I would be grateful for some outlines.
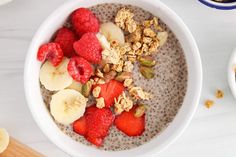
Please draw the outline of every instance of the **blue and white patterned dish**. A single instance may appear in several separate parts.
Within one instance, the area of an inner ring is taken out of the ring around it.
[[[223,10],[229,10],[236,9],[236,0],[232,2],[224,2],[226,3],[221,2],[217,2],[210,0],[199,0],[200,2],[209,7],[218,9]]]

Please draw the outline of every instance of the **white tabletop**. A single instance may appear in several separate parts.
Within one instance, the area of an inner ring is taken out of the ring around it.
[[[187,157],[211,156],[218,157],[231,157],[236,156],[236,101],[230,92],[227,82],[227,77],[226,72],[228,59],[233,48],[236,47],[236,10],[232,11],[223,11],[207,8],[195,0],[162,0],[181,17],[190,29],[196,39],[201,55],[203,66],[203,89],[201,98],[198,109],[190,125],[181,137],[165,151],[158,156],[161,157],[174,157],[178,156]],[[69,157],[47,139],[40,130],[33,119],[25,101],[23,86],[23,70],[24,60],[28,46],[35,31],[46,17],[56,8],[67,0],[16,0],[6,5],[0,7],[0,109],[0,127],[5,127],[13,137],[34,148],[46,156],[53,157]],[[214,99],[214,93],[217,88],[224,90],[226,96],[221,100],[217,100],[215,105],[210,109],[206,109],[203,104],[205,99]]]

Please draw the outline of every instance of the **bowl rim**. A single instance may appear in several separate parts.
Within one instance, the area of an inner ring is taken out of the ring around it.
[[[229,60],[227,72],[228,72],[228,83],[232,93],[235,99],[236,97],[236,80],[235,75],[236,77],[234,70],[235,67],[236,69],[236,47],[232,52],[231,56],[230,54],[230,58]]]
[[[191,65],[194,69],[194,77],[192,76],[188,77],[188,87],[185,98],[189,100],[184,100],[183,104],[186,104],[185,101],[191,102],[187,114],[180,110],[172,122],[182,120],[180,124],[176,126],[171,124],[173,127],[167,127],[163,133],[158,136],[160,140],[162,135],[164,132],[168,132],[164,134],[173,133],[168,138],[154,149],[154,138],[147,143],[135,148],[129,150],[112,152],[95,149],[89,146],[89,147],[77,142],[77,144],[83,152],[79,152],[82,154],[88,151],[92,153],[104,154],[107,157],[113,155],[113,157],[124,156],[129,155],[133,153],[136,156],[153,156],[167,148],[170,144],[174,142],[183,132],[189,124],[197,108],[199,101],[201,92],[202,84],[202,67],[200,55],[195,41],[191,33],[187,27],[177,14],[167,7],[166,5],[159,1],[153,1],[139,0],[127,1],[123,0],[121,3],[134,5],[143,3],[144,4],[151,5],[156,8],[160,9],[167,14],[174,22],[180,26],[180,30],[189,42],[189,47],[193,53],[192,59],[195,64]],[[25,62],[24,73],[24,84],[25,96],[32,115],[34,119],[39,127],[48,138],[61,149],[65,152],[69,154],[74,156],[78,156],[78,151],[75,150],[76,147],[70,148],[64,143],[72,142],[72,139],[63,133],[61,132],[51,133],[47,125],[50,129],[59,130],[54,122],[52,124],[50,115],[40,107],[33,105],[35,100],[33,99],[32,94],[36,94],[31,91],[33,87],[31,86],[30,79],[32,68],[30,65],[33,63],[32,58],[32,51],[37,44],[38,38],[42,37],[42,32],[46,30],[47,25],[51,23],[56,15],[64,9],[72,6],[76,4],[82,3],[83,0],[78,0],[76,1],[68,1],[63,4],[50,15],[41,25],[35,34],[29,47]],[[93,5],[107,2],[112,3],[117,3],[117,0],[92,0],[87,3],[90,3],[92,7]],[[51,126],[44,124],[41,119],[43,115],[47,119]],[[190,88],[189,86],[189,79],[197,82],[193,85],[192,83]],[[56,135],[60,136],[64,141],[62,142]],[[146,145],[151,146],[153,147],[147,149]],[[42,113],[36,113],[38,109]],[[174,132],[172,131],[174,127],[175,127],[176,127]],[[141,150],[145,150],[145,152],[139,151]],[[191,89],[195,90],[192,93]]]

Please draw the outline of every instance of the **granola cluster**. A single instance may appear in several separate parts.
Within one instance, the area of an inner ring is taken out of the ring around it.
[[[119,99],[115,99],[115,105],[114,103],[115,109],[115,113],[118,114],[122,113],[124,111],[128,111],[133,107],[134,103],[132,99],[123,92],[118,98]]]
[[[119,10],[115,19],[116,25],[128,32],[130,33],[125,36],[126,43],[129,43],[130,48],[129,49],[128,54],[132,56],[134,59],[134,56],[149,55],[157,51],[158,47],[161,45],[163,45],[166,40],[168,35],[167,32],[163,31],[158,22],[158,20],[155,16],[153,19],[144,21],[142,24],[137,23],[133,18],[134,17],[133,13],[131,13],[129,9],[124,8],[120,10]],[[159,32],[154,32],[157,31]]]
[[[132,78],[132,73],[134,68],[134,64],[138,62],[140,66],[140,72],[146,79],[150,79],[154,77],[154,72],[153,68],[156,64],[155,59],[151,55],[158,51],[158,48],[164,44],[168,37],[168,33],[164,31],[160,26],[156,17],[152,19],[144,21],[143,23],[139,23],[134,20],[134,15],[128,8],[123,8],[118,11],[115,20],[115,24],[126,32],[125,35],[125,43],[121,44],[115,40],[108,40],[101,35],[103,34],[98,34],[102,43],[103,50],[102,53],[102,59],[104,63],[96,68],[94,75],[97,77],[93,79],[93,84],[102,84],[108,82],[112,79],[122,82],[124,86],[127,90],[120,95],[115,101],[115,112],[119,114],[124,111],[128,111],[132,108],[136,101],[143,100],[147,100],[151,99],[152,95],[144,90],[140,87],[136,86]],[[92,92],[93,95],[96,99],[98,108],[102,108],[105,107],[104,99],[98,97],[99,96],[101,89],[95,87]],[[145,108],[141,108],[140,113],[144,112]]]

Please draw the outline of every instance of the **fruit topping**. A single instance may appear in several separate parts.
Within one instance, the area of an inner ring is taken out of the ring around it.
[[[80,82],[83,84],[87,82],[90,78],[92,74],[93,70],[92,67],[88,61],[81,57],[74,57],[72,58],[71,58],[68,64],[68,68],[67,66],[68,71],[71,76],[75,81]]]
[[[50,111],[55,120],[65,125],[69,125],[70,124],[81,117],[82,117],[85,111],[87,100],[81,93],[71,89],[63,89],[65,90],[61,90],[53,95],[50,103]]]
[[[88,9],[84,8],[79,8],[72,13],[71,18],[71,22],[77,34],[81,36],[85,33],[91,32],[96,33],[99,31],[99,22],[95,15]]]
[[[99,96],[100,97],[98,98],[103,97],[105,102],[105,107],[109,107],[108,108],[114,105],[115,99],[116,98],[118,98],[121,93],[122,95],[122,93],[125,89],[125,88],[122,83],[121,83],[118,81],[114,80],[110,80],[108,83],[95,85],[94,88],[99,87],[101,88]]]
[[[96,105],[91,105],[93,106],[88,107],[85,112],[84,117],[81,118],[73,123],[73,130],[78,133],[82,135],[90,142],[99,147],[100,146],[102,145],[103,141],[103,139],[107,136],[109,132],[109,128],[110,128],[113,122],[114,118],[114,116],[110,109],[106,108],[100,109],[95,106]]]
[[[86,33],[81,37],[82,38],[74,43],[74,48],[77,54],[89,61],[89,62],[97,64],[101,62],[102,58],[102,53],[101,55],[102,49],[102,48],[99,41],[94,33]]]
[[[145,129],[145,114],[141,115],[143,116],[137,117],[135,115],[136,110],[138,107],[138,105],[135,105],[131,110],[127,112],[125,111],[121,113],[122,114],[116,116],[115,121],[114,123],[117,128],[118,129],[124,133],[129,136],[137,136],[142,135]]]
[[[63,51],[64,55],[65,56],[70,58],[71,57],[76,55],[74,50],[73,48],[73,44],[77,39],[76,35],[69,29],[65,27],[62,28],[57,31],[57,32],[54,42],[58,43]]]
[[[73,131],[83,136],[84,135],[87,133],[86,126],[86,120],[84,116],[80,118],[74,122],[73,123]]]
[[[124,34],[122,30],[117,26],[113,23],[112,22],[109,22],[101,24],[100,29],[101,33],[105,36],[108,41],[113,42],[111,41],[116,41],[120,44],[124,44],[125,42]]]
[[[37,59],[42,62],[45,62],[46,60],[50,61],[50,63],[54,66],[56,66],[60,64],[63,58],[63,52],[59,44],[57,43],[52,42],[50,43],[44,44],[41,46],[40,47],[37,53]]]
[[[69,59],[65,58],[64,58],[61,63],[57,66],[56,67],[52,65],[49,61],[46,61],[42,66],[40,70],[39,78],[42,85],[48,90],[52,91],[56,91],[61,90],[71,85],[73,81],[73,80],[69,74],[67,70],[67,66],[69,62]]]

